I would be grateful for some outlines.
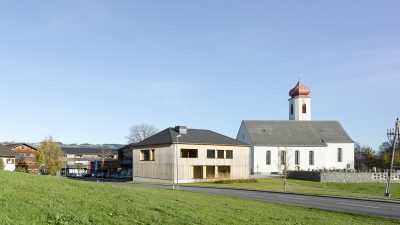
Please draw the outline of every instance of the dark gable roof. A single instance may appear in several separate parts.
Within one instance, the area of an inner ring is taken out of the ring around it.
[[[193,129],[187,129],[187,134],[180,134],[182,136],[178,138],[179,144],[193,144],[216,145],[239,146],[250,146],[245,143],[226,136],[209,130]],[[142,141],[137,143],[131,144],[121,149],[125,149],[127,147],[138,147],[160,145],[167,145],[177,143],[176,137],[179,133],[173,128],[168,128]]]
[[[113,155],[117,155],[117,150],[115,149],[94,148],[80,148],[66,147],[62,147],[62,152],[63,150],[65,154],[81,154],[94,155],[98,155],[104,152],[104,153],[108,152],[112,154]]]
[[[36,150],[38,149],[28,144],[24,143],[13,143],[12,144],[8,144],[4,145],[10,148],[12,148],[22,145],[24,145],[31,148],[35,150]]]
[[[253,144],[256,146],[286,146],[290,147],[313,146],[326,146],[326,143],[354,143],[354,142],[345,131],[338,121],[277,121],[245,120],[243,122],[249,134]]]
[[[10,147],[4,145],[0,145],[0,158],[1,156],[16,157],[17,155],[17,153],[16,153],[10,149]]]

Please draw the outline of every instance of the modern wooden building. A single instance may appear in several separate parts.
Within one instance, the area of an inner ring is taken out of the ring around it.
[[[168,180],[174,180],[180,182],[193,182],[220,179],[248,179],[250,175],[250,145],[245,143],[209,130],[192,129],[188,129],[184,126],[178,126],[174,128],[168,128],[138,143],[132,144],[126,147],[132,150],[133,177],[137,177]]]

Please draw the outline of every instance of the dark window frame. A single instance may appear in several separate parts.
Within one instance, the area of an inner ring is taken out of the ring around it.
[[[295,150],[295,165],[300,165],[300,151],[299,150]]]
[[[217,150],[217,159],[224,159],[225,157],[225,151],[223,150]],[[220,153],[222,153],[222,158],[220,154]]]
[[[151,158],[151,156],[150,149],[145,149],[147,150],[140,150],[140,161],[152,161]]]
[[[271,152],[272,151],[268,150],[266,152],[266,165],[271,165]]]
[[[309,151],[309,165],[314,165],[315,161],[314,163],[314,155],[315,157],[314,152],[315,151]]]
[[[338,153],[337,158],[338,162],[343,162],[343,149],[342,148],[338,148],[337,151],[337,155]]]
[[[198,149],[180,149],[180,157],[183,158],[198,158]]]
[[[281,165],[285,165],[286,163],[286,151],[282,150],[280,152],[280,159]]]
[[[233,150],[225,150],[225,158],[228,159],[233,159]],[[230,154],[228,154],[229,151]]]
[[[294,106],[292,102],[291,104],[290,111],[291,115],[295,114],[294,113]]]
[[[215,149],[207,149],[207,158],[215,159],[216,154],[215,153]],[[212,155],[211,153],[212,151]]]

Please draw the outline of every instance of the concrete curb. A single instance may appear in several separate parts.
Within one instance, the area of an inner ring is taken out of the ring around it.
[[[381,199],[377,198],[362,198],[345,196],[329,195],[323,195],[313,194],[303,193],[283,192],[276,191],[260,190],[251,189],[235,188],[218,187],[210,186],[195,186],[183,185],[179,187],[203,188],[213,188],[218,189],[235,190],[248,191],[264,193],[284,194],[295,195],[306,196],[321,197],[330,198],[343,199],[347,199],[365,201],[380,202],[389,203],[400,204],[400,200]]]

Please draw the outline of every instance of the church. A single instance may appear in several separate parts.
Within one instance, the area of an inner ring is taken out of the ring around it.
[[[310,89],[306,87],[299,81],[294,88],[290,90],[289,109],[289,120],[284,121],[266,120],[243,120],[236,139],[251,145],[251,174],[258,174],[282,173],[286,164],[288,170],[316,170],[325,169],[329,170],[346,169],[354,169],[354,142],[346,132],[338,121],[311,121],[311,106]]]

